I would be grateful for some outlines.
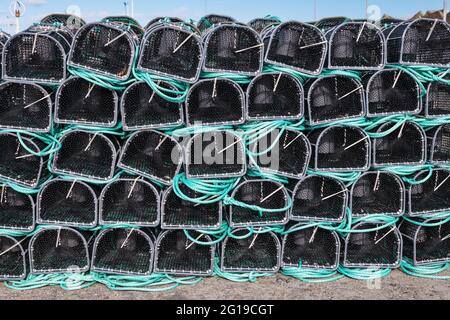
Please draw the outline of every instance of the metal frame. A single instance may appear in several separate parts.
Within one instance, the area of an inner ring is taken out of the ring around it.
[[[23,266],[23,270],[24,272],[19,276],[13,276],[4,274],[0,274],[0,281],[16,281],[25,280],[27,276],[28,272],[27,267],[27,251],[23,248],[22,244],[18,240],[13,237],[6,234],[2,234],[1,236],[0,234],[0,238],[6,238],[11,240],[16,243],[12,246],[17,246],[20,248],[21,254],[23,258],[22,260]]]

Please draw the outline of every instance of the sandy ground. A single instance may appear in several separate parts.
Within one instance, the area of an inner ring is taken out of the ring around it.
[[[255,283],[235,283],[221,279],[209,278],[193,286],[183,286],[169,292],[155,293],[129,292],[113,292],[101,285],[96,285],[80,291],[68,292],[56,287],[47,288],[30,291],[12,291],[0,284],[0,299],[49,299],[53,300],[64,299],[87,299],[91,300],[104,299],[135,299],[139,300],[164,299],[193,299],[197,300],[212,299],[264,299],[268,300],[279,299],[387,299],[450,299],[450,283],[446,281],[431,280],[411,277],[405,275],[399,271],[393,271],[390,276],[379,281],[370,283],[348,279],[342,279],[336,282],[315,284],[304,283],[297,280],[279,275],[270,278],[260,279]]]

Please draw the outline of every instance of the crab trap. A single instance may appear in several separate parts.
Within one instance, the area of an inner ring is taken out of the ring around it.
[[[63,134],[59,140],[61,144],[61,148],[54,154],[53,165],[53,171],[54,173],[95,180],[98,181],[107,181],[113,178],[118,155],[120,151],[120,146],[117,140],[112,136],[108,136],[99,132],[92,132],[81,130],[73,130]]]
[[[387,45],[387,63],[398,63],[408,65],[430,66],[447,68],[450,67],[450,25],[445,21],[438,19],[417,19],[410,21],[406,21],[398,25],[390,31],[386,37]]]
[[[186,114],[186,122],[188,126],[192,126],[196,124],[207,125],[235,125],[244,123],[245,119],[245,95],[243,89],[235,82],[231,80],[221,78],[211,79],[201,80],[192,86],[189,91],[186,100],[185,108]]]
[[[450,165],[450,124],[446,124],[441,126],[436,127],[426,132],[427,136],[428,156],[428,162],[434,165]]]
[[[357,171],[355,172],[367,171],[370,167],[370,137],[361,128],[353,126],[348,126],[339,125],[313,131],[307,136],[311,143],[312,149],[312,155],[311,168],[317,171],[346,172]]]
[[[164,22],[174,24],[185,23],[182,19],[175,17],[164,17],[160,16],[162,17],[156,17],[149,21],[144,28],[145,30],[146,31],[153,27],[154,25],[164,23]]]
[[[394,115],[414,115],[420,113],[422,109],[422,98],[420,86],[410,74],[398,69],[385,69],[375,73],[368,79],[366,87],[367,111],[367,117],[376,117]]]
[[[63,27],[43,26],[34,26],[13,36],[6,42],[3,49],[2,64],[3,71],[2,74],[4,80],[13,80],[33,82],[49,85],[59,85],[66,79],[66,61],[70,48],[72,40],[72,33],[67,29]]]
[[[212,27],[222,24],[232,24],[236,22],[235,19],[229,16],[226,16],[214,14],[210,14],[210,15],[205,16],[200,19],[197,25],[197,28],[202,32],[204,32]]]
[[[125,143],[120,156],[118,167],[132,174],[141,175],[149,179],[168,185],[172,183],[173,178],[177,175],[181,168],[183,161],[183,152],[181,147],[177,141],[168,135],[151,130],[144,130],[132,134]]]
[[[51,97],[52,94],[47,91],[42,87],[38,85],[24,82],[8,82],[0,83],[0,104],[2,107],[0,110],[0,129],[7,129],[26,130],[30,132],[38,132],[42,133],[49,132],[52,127],[52,113],[53,105]]]
[[[201,276],[207,276],[212,275],[214,267],[214,254],[215,246],[211,245],[199,244],[190,240],[183,230],[167,230],[158,235],[155,245],[155,254],[154,273],[161,274],[177,275],[192,276],[196,275]],[[211,242],[211,238],[207,235],[202,234],[195,232],[190,232],[192,238],[202,242]]]
[[[339,75],[332,75],[319,78],[306,86],[309,89],[307,97],[307,106],[308,110],[306,117],[310,125],[316,125],[330,123],[337,121],[362,117],[366,114],[366,110],[363,85],[357,80],[353,78]]]
[[[44,224],[58,225],[68,227],[91,228],[97,226],[98,207],[96,191],[95,189],[82,181],[55,179],[47,182],[43,185],[37,197],[37,223]]]
[[[41,24],[48,25],[55,25],[59,24],[64,26],[68,28],[73,32],[75,32],[80,28],[86,24],[86,22],[81,18],[72,14],[54,13],[56,14],[51,14],[46,16],[42,19],[41,20]]]
[[[329,177],[317,175],[308,175],[300,180],[295,187],[292,198],[293,200],[292,210],[290,214],[290,219],[294,221],[315,222],[340,222],[344,219],[349,196],[347,189],[343,183],[336,179]]]
[[[55,122],[61,124],[75,124],[87,126],[104,127],[113,127],[117,124],[119,99],[117,93],[113,90],[102,87],[78,77],[71,77],[64,82],[58,89],[56,94],[55,109]]]
[[[427,90],[426,101],[423,109],[423,113],[426,118],[450,117],[450,86],[444,83],[436,81],[437,82],[432,82],[428,85]],[[448,80],[448,76],[446,79]]]
[[[89,243],[91,235],[87,232],[78,231],[74,229],[65,227],[46,227],[34,234],[29,243],[30,267],[30,273],[35,274],[75,273],[80,273],[88,271],[90,267],[89,252]]]
[[[252,19],[249,23],[248,21],[248,26],[255,30],[257,32],[261,34],[261,32],[267,28],[273,27],[279,24],[280,24],[280,20],[278,18],[272,17],[263,17],[265,18],[260,18]]]
[[[336,270],[339,264],[340,254],[340,239],[336,232],[317,227],[302,228],[303,224],[297,224],[290,227],[288,231],[292,231],[285,235],[282,240],[282,250],[281,267],[292,267],[312,269]],[[299,227],[303,229],[296,230]]]
[[[227,209],[228,217],[228,223],[231,228],[242,227],[255,227],[271,225],[284,225],[288,222],[291,205],[291,200],[287,190],[281,183],[265,179],[255,179],[251,180],[247,180],[238,185],[232,192],[231,197],[233,199]]]
[[[335,28],[340,25],[348,21],[349,19],[345,17],[340,16],[336,17],[332,17],[324,18],[313,24],[323,32],[325,33],[330,30]]]
[[[25,279],[28,273],[28,257],[27,250],[28,238],[14,238],[10,236],[6,235],[0,235],[0,281],[14,281],[21,280]]]
[[[140,38],[144,35],[145,31],[138,21],[131,17],[127,16],[109,16],[102,19],[101,22],[108,23],[123,24],[124,26],[129,28]]]
[[[350,209],[353,217],[360,217],[374,215],[385,215],[395,217],[402,216],[405,212],[406,203],[405,186],[401,178],[393,173],[381,171],[371,171],[361,175],[353,184],[350,191]]]
[[[137,69],[141,71],[171,78],[181,81],[191,83],[195,83],[198,79],[202,68],[203,58],[203,49],[201,37],[187,27],[170,24],[158,24],[147,30],[141,45],[142,49],[138,60]]]
[[[333,69],[370,70],[378,70],[384,68],[386,57],[386,52],[385,39],[381,30],[374,24],[367,22],[346,22],[334,28],[328,35],[329,40],[328,68]]]
[[[102,225],[124,224],[129,225],[147,227],[153,227],[159,225],[160,217],[159,213],[160,209],[160,195],[158,190],[149,182],[138,176],[139,177],[122,178],[110,183],[104,187],[99,197],[99,223]]]
[[[131,28],[121,23],[92,23],[84,26],[77,32],[73,41],[68,61],[68,66],[77,68],[116,80],[126,80],[130,77],[135,56],[138,40],[138,36],[133,32]]]
[[[246,115],[246,120],[277,120],[284,119],[286,120],[302,118],[304,113],[304,96],[303,87],[299,80],[287,73],[265,73],[254,78],[247,88]]]
[[[429,219],[423,221],[411,222],[406,220],[400,225],[400,229],[403,239],[403,257],[415,266],[427,265],[450,262],[450,222]]]
[[[278,66],[291,68],[297,71],[312,75],[316,75],[320,74],[325,62],[327,51],[327,41],[323,33],[316,27],[312,25],[293,21],[280,24],[272,33],[265,58],[265,63],[273,64]]]
[[[0,229],[9,231],[30,232],[34,230],[35,226],[35,203],[32,196],[21,193],[6,185],[0,185]]]
[[[280,241],[277,236],[272,232],[249,234],[249,229],[239,228],[231,231],[232,235],[225,238],[221,247],[221,263],[220,268],[222,272],[258,272],[277,273],[280,267],[281,251],[281,246]]]
[[[137,229],[127,229],[116,228],[103,230],[96,236],[93,248],[91,270],[95,272],[120,275],[137,276],[149,276],[152,272],[153,268],[154,248],[154,244],[155,238],[152,231]]]
[[[187,178],[197,179],[220,178],[239,177],[245,175],[247,170],[245,149],[244,145],[243,138],[230,131],[213,131],[211,132],[195,134],[186,144],[185,169]]]
[[[204,39],[205,54],[203,70],[209,72],[232,73],[241,75],[252,76],[258,75],[262,71],[264,54],[264,45],[258,33],[254,30],[246,25],[234,24],[225,24],[216,26],[209,30]]]
[[[391,226],[382,228],[382,224],[376,223],[361,222],[352,227],[352,232],[346,235],[344,241],[344,249],[342,265],[347,268],[398,268],[400,264],[402,256],[402,238],[400,233],[396,226]],[[381,228],[375,231],[368,231],[366,230]]]
[[[209,204],[200,204],[182,199],[175,192],[172,186],[165,190],[162,196],[161,211],[161,229],[181,229],[194,230],[198,229],[203,230],[216,230],[220,228],[222,224],[222,217],[223,213],[222,202],[220,201]],[[183,194],[191,198],[199,198],[205,196],[189,188],[183,184],[178,185],[178,187]]]
[[[184,124],[184,116],[182,103],[171,102],[161,97],[145,82],[140,81],[134,83],[127,88],[124,92],[121,99],[120,107],[123,129],[127,131],[161,128],[176,127]],[[171,90],[175,90],[174,86],[168,82],[161,81],[159,86]]]
[[[421,126],[411,121],[404,121],[402,125],[398,126],[395,122],[387,122],[378,127],[376,131],[378,133],[386,132],[397,126],[398,128],[382,137],[374,138],[373,140],[372,153],[373,151],[372,164],[373,167],[399,166],[404,165],[423,165],[426,161],[427,141],[425,133]]]

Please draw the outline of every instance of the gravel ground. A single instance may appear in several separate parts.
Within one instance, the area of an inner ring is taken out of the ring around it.
[[[360,299],[450,299],[450,287],[447,281],[441,281],[424,279],[407,276],[399,271],[394,271],[390,276],[378,282],[369,283],[364,281],[359,281],[348,279],[342,279],[336,282],[315,284],[304,283],[297,280],[279,275],[270,278],[260,279],[255,284],[243,283],[237,283],[215,278],[209,278],[193,286],[183,286],[168,292],[153,293],[131,292],[113,292],[101,285],[96,285],[83,290],[68,292],[56,287],[51,287],[30,291],[11,291],[2,285],[0,287],[0,300],[11,299],[15,300],[24,299],[46,299],[50,300],[69,299],[93,300],[102,299],[128,299],[144,300],[189,299],[200,300],[211,299],[216,300],[229,299],[233,300],[258,299],[268,300],[279,299],[347,299],[353,300]]]

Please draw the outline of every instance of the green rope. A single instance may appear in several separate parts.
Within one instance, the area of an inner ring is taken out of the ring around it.
[[[402,271],[411,276],[436,280],[450,280],[450,275],[448,276],[438,275],[438,274],[448,270],[450,267],[450,263],[439,263],[422,266],[416,266],[405,260],[404,259],[401,263],[400,267]]]

